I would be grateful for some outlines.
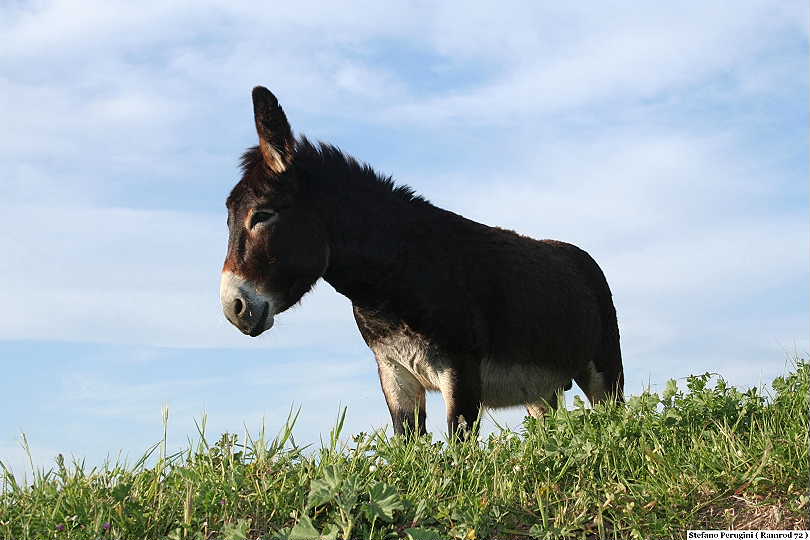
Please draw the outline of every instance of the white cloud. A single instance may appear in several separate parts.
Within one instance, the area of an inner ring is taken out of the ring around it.
[[[517,6],[494,14],[486,4],[444,4],[439,8],[406,3],[356,4],[353,10],[312,1],[265,11],[250,4],[209,2],[202,6],[179,2],[120,3],[54,1],[6,8],[0,40],[5,50],[0,66],[9,75],[0,81],[0,116],[15,129],[0,134],[0,161],[7,172],[0,193],[10,201],[75,201],[86,205],[125,204],[122,191],[154,191],[185,186],[188,176],[200,176],[212,168],[227,174],[241,148],[253,142],[248,91],[256,83],[268,84],[281,98],[298,130],[326,138],[346,127],[383,124],[381,134],[405,125],[419,132],[414,136],[441,143],[446,123],[475,127],[494,123],[505,129],[491,135],[493,156],[524,138],[533,139],[567,129],[561,122],[583,114],[582,107],[620,108],[627,115],[639,101],[657,97],[665,91],[673,95],[720,72],[737,81],[737,88],[761,94],[796,85],[792,56],[769,53],[777,34],[794,31],[804,10],[776,9],[768,2],[747,2],[730,9],[698,3],[642,8],[636,5],[586,9],[553,5]],[[414,65],[386,61],[389,51],[400,49],[418,55]],[[650,117],[639,116],[628,121],[648,122]],[[717,91],[701,85],[696,93]],[[606,128],[587,123],[584,129]]]
[[[421,124],[441,125],[445,123],[510,125],[536,115],[548,116],[595,104],[611,107],[659,97],[660,93],[682,90],[722,71],[744,83],[763,69],[777,73],[766,64],[783,59],[770,57],[768,63],[756,58],[769,49],[772,35],[794,25],[799,15],[789,10],[775,10],[768,2],[747,2],[731,12],[720,4],[692,6],[683,3],[668,5],[659,4],[622,9],[611,6],[602,11],[591,6],[548,14],[539,9],[529,14],[509,14],[508,21],[473,8],[473,16],[445,23],[454,27],[445,50],[465,58],[479,54],[507,67],[482,85],[434,96],[421,97],[393,106],[388,113],[388,120]],[[574,33],[560,22],[569,20],[579,28]],[[780,80],[793,85],[784,71]],[[443,44],[444,33],[434,37]]]

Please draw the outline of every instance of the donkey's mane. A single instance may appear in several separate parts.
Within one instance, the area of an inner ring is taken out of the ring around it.
[[[402,200],[419,204],[430,204],[428,200],[417,193],[408,185],[397,185],[391,176],[385,176],[378,173],[366,163],[361,163],[335,146],[321,142],[314,144],[302,136],[296,142],[294,153],[296,162],[306,165],[321,162],[321,167],[307,167],[312,170],[332,171],[331,176],[347,184],[347,188],[358,188],[383,194],[390,194]],[[258,146],[254,146],[245,151],[241,157],[240,164],[244,177],[248,177],[250,171],[260,164],[263,158]],[[321,175],[320,181],[329,181],[328,175]]]

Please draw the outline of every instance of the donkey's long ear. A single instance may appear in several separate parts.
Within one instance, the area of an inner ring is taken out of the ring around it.
[[[294,141],[288,121],[276,97],[266,87],[258,86],[253,89],[252,94],[255,122],[260,144],[260,149],[265,162],[269,169],[278,174],[283,173],[288,168],[292,161]]]

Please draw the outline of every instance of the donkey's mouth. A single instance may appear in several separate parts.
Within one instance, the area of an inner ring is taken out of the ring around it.
[[[256,324],[247,334],[252,337],[256,337],[265,331],[273,326],[273,321],[271,318],[269,325],[267,325],[269,312],[269,302],[265,302],[262,313],[260,317]]]

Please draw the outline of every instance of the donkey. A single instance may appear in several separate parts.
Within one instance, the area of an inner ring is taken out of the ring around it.
[[[351,301],[359,331],[376,358],[379,378],[396,434],[425,431],[425,390],[440,391],[445,401],[449,435],[464,435],[485,406],[494,408],[524,405],[535,418],[556,405],[558,392],[576,382],[593,404],[609,399],[622,401],[624,382],[616,314],[608,285],[600,268],[586,252],[566,242],[533,239],[507,230],[478,223],[431,204],[406,186],[396,186],[390,177],[383,177],[331,145],[294,137],[287,119],[275,96],[264,87],[255,87],[252,95],[259,145],[246,151],[241,159],[242,177],[227,198],[229,241],[221,278],[220,295],[225,317],[243,333],[255,337],[273,326],[275,316],[295,305],[320,277]]]

